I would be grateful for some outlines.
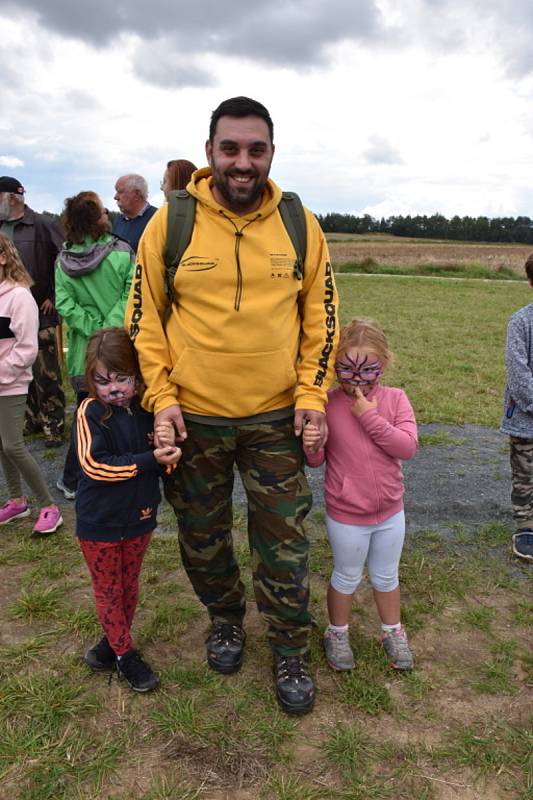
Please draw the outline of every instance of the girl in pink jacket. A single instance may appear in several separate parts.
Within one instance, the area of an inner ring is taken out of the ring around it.
[[[29,516],[30,510],[28,500],[22,493],[22,477],[35,495],[41,511],[33,530],[35,534],[53,533],[62,522],[60,511],[55,504],[38,466],[23,442],[23,427],[28,387],[32,379],[32,365],[38,353],[38,309],[29,288],[32,281],[24,266],[12,241],[0,233],[0,460],[4,473],[10,498],[0,508],[0,525]]]
[[[304,429],[303,442],[307,464],[315,467],[326,461],[324,493],[328,537],[333,551],[334,567],[327,593],[329,624],[324,635],[324,648],[329,665],[336,670],[348,670],[354,667],[354,656],[349,643],[348,625],[354,594],[361,580],[365,562],[382,626],[382,643],[395,669],[403,670],[412,668],[413,660],[405,631],[400,622],[400,594],[398,570],[405,532],[403,501],[404,488],[401,461],[413,457],[417,448],[417,428],[413,410],[406,395],[401,389],[381,386],[380,377],[393,358],[383,331],[374,321],[354,320],[342,330],[335,365],[339,387],[329,393],[327,411],[328,437],[325,448],[318,449],[319,429],[309,423]]]

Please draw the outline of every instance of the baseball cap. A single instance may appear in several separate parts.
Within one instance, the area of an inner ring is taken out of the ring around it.
[[[22,184],[15,178],[7,176],[0,176],[0,192],[6,192],[20,194],[24,194],[25,190]]]

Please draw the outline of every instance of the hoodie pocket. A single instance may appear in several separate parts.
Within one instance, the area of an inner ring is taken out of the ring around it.
[[[368,475],[361,474],[360,476],[354,475],[344,476],[339,495],[340,503],[347,508],[352,509],[354,513],[361,514],[370,514],[375,512],[378,502],[377,495],[375,489],[372,485]]]
[[[249,353],[208,352],[190,348],[185,348],[170,375],[170,380],[178,385],[180,402],[187,411],[208,415],[230,417],[243,417],[265,412],[293,402],[292,396],[297,378],[295,367],[287,349]]]

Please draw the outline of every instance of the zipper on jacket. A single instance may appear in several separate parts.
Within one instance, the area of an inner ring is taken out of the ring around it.
[[[221,208],[218,212],[231,222],[235,230],[235,255],[237,270],[237,284],[234,305],[234,310],[239,311],[242,297],[243,287],[243,279],[240,261],[240,242],[246,227],[262,216],[259,212],[253,219],[248,221],[240,230],[231,217],[227,216]]]

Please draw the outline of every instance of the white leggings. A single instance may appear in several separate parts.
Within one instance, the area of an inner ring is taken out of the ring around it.
[[[345,524],[326,517],[327,532],[334,558],[334,569],[330,582],[333,588],[343,594],[353,594],[361,581],[365,562],[367,562],[368,576],[373,588],[380,592],[391,592],[399,585],[398,570],[405,534],[405,518],[403,509],[381,523],[374,525],[357,525]]]

